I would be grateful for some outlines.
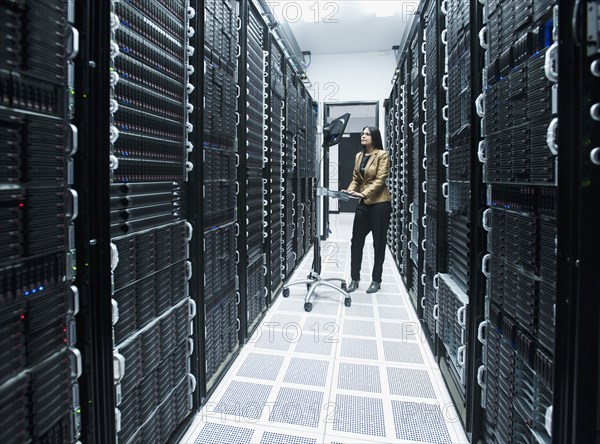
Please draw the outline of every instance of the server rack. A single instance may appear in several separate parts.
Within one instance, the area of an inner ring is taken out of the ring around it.
[[[268,265],[268,279],[270,299],[282,289],[285,269],[283,251],[283,198],[282,194],[283,182],[283,117],[285,93],[283,72],[284,66],[284,56],[281,49],[273,37],[269,34],[269,55],[267,76],[268,84],[267,104],[269,117],[268,130],[268,168],[265,177],[269,185],[268,194],[269,208],[268,212],[269,220],[269,235],[267,239]]]
[[[439,283],[438,271],[446,271],[446,228],[447,224],[445,206],[441,197],[442,185],[446,179],[447,154],[448,138],[446,128],[448,117],[447,97],[444,93],[448,80],[448,66],[447,62],[448,46],[446,35],[446,17],[441,8],[441,2],[431,1],[427,6],[425,17],[425,39],[423,44],[425,56],[425,87],[426,145],[423,163],[426,179],[426,194],[424,215],[422,221],[425,232],[425,243],[426,247],[423,271],[421,278],[424,293],[421,301],[426,332],[437,355],[435,336],[436,328],[435,308]]]
[[[266,125],[265,102],[266,87],[265,80],[266,48],[267,50],[266,26],[258,10],[252,2],[240,2],[240,10],[243,26],[240,31],[240,65],[246,69],[239,72],[239,83],[241,91],[239,110],[241,118],[238,128],[238,136],[240,143],[240,165],[238,171],[238,182],[242,198],[239,203],[240,223],[240,235],[238,239],[241,258],[238,269],[241,296],[240,309],[240,340],[245,341],[266,309],[268,292],[265,278],[267,273],[265,248],[266,228],[265,217],[267,213],[266,191],[263,181],[266,145],[265,136]]]
[[[596,26],[600,12],[596,1],[560,1],[559,20],[559,108],[558,117],[560,124],[558,139],[560,167],[558,173],[558,229],[557,258],[558,259],[555,350],[554,375],[552,437],[553,441],[562,443],[598,440],[600,433],[600,412],[598,347],[600,340],[597,320],[598,306],[597,290],[599,282],[598,270],[600,266],[597,253],[600,240],[596,227],[599,215],[597,203],[600,165],[598,130],[600,97],[598,61],[600,41]]]
[[[192,227],[185,219],[185,182],[193,165],[187,159],[193,125],[189,120],[193,110],[188,97],[194,88],[189,80],[194,49],[188,41],[194,30],[188,23],[196,11],[180,2],[133,2],[112,2],[110,46],[110,183],[108,187],[110,214],[113,347],[115,422],[116,441],[124,443],[145,442],[149,439],[165,441],[191,412],[196,379],[191,373],[191,356],[193,349],[189,339],[196,310],[195,301],[190,298],[188,282],[192,274],[188,243],[192,238]]]
[[[486,51],[485,69],[483,73],[483,92],[478,101],[478,112],[483,120],[483,139],[480,145],[479,155],[487,185],[487,209],[484,214],[483,225],[488,233],[487,252],[482,261],[482,272],[487,277],[486,318],[482,323],[480,339],[484,345],[484,363],[480,369],[480,383],[483,389],[482,404],[485,409],[484,432],[487,442],[551,440],[551,431],[546,422],[553,403],[553,373],[555,326],[557,252],[556,126],[558,77],[554,59],[558,45],[558,22],[553,1],[490,2],[486,6],[486,25],[481,32],[480,43]]]
[[[399,148],[397,168],[392,164],[392,183],[398,183],[399,203],[396,215],[397,239],[389,239],[402,275],[418,311],[425,331],[457,407],[461,421],[475,440],[480,439],[481,409],[474,405],[479,398],[479,388],[474,381],[482,350],[476,345],[477,327],[483,312],[483,284],[479,274],[483,229],[470,221],[482,212],[485,201],[480,172],[475,169],[479,123],[470,89],[476,87],[482,64],[475,44],[481,13],[479,2],[446,1],[421,2],[419,16],[409,34],[405,47],[400,49],[401,54],[389,103],[389,122],[392,157],[396,143]],[[397,105],[398,127],[393,124]]]
[[[284,73],[285,83],[285,98],[284,135],[284,185],[283,189],[284,193],[284,215],[285,243],[284,248],[285,272],[286,278],[289,278],[297,265],[299,259],[295,244],[297,239],[296,210],[298,199],[296,192],[298,188],[295,171],[297,166],[297,137],[296,137],[298,125],[298,94],[294,70],[289,62],[286,62]]]
[[[79,289],[75,284],[75,224],[78,216],[78,196],[74,184],[74,157],[78,148],[78,128],[71,122],[75,108],[70,92],[74,83],[74,59],[77,55],[78,33],[73,24],[75,10],[67,1],[30,1],[2,2],[0,32],[2,39],[0,69],[0,130],[1,134],[0,159],[0,316],[2,327],[1,345],[0,396],[2,408],[0,419],[0,440],[8,443],[27,442],[71,443],[79,439],[81,428],[78,379],[82,371],[82,361],[78,346],[75,317],[79,309]]]
[[[208,393],[215,387],[239,348],[239,306],[241,299],[238,265],[240,261],[240,220],[238,207],[239,203],[238,168],[241,164],[236,124],[239,117],[237,100],[240,96],[239,73],[239,63],[237,55],[240,7],[235,0],[212,0],[204,3],[203,86],[202,133],[202,194],[195,200],[202,205],[197,208],[198,219],[196,231],[202,231],[202,242],[197,242],[197,260],[202,263],[202,278],[198,285],[202,297],[204,313],[204,331],[200,331],[200,342],[197,348],[204,351],[204,361],[201,365],[205,371],[204,385]],[[194,183],[191,188],[198,188]]]

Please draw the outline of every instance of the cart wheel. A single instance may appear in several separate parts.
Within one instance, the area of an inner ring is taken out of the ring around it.
[[[351,305],[351,301],[352,303],[351,297],[346,297],[344,300],[344,304],[346,307],[350,307]]]
[[[289,288],[284,288],[282,294],[284,298],[285,298],[289,297],[290,293],[290,292]]]
[[[347,290],[347,286],[346,282],[343,282],[341,285],[341,289],[345,291]]]
[[[313,306],[311,302],[306,302],[304,305],[304,310],[307,312],[311,312]]]

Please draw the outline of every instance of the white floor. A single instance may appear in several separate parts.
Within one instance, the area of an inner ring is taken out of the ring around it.
[[[352,307],[344,307],[342,294],[320,286],[311,313],[303,312],[306,285],[292,286],[290,298],[279,297],[251,339],[243,348],[230,369],[195,419],[181,443],[209,444],[240,443],[282,444],[353,443],[469,443],[425,338],[421,334],[420,325],[389,251],[384,264],[383,282],[380,291],[373,295],[366,294],[373,261],[372,241],[369,235],[366,243],[359,290],[352,294]],[[353,215],[331,216],[331,237],[323,246],[323,276],[349,278],[349,245]],[[311,271],[312,251],[296,271],[294,278],[302,279]]]

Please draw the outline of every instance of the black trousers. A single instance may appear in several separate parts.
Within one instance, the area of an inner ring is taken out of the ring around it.
[[[382,278],[382,271],[387,240],[387,233],[389,226],[391,214],[391,202],[384,202],[368,205],[361,202],[356,209],[353,227],[351,246],[351,280],[359,280],[365,240],[370,231],[373,235],[374,253],[374,264],[372,274],[372,281],[381,282]]]

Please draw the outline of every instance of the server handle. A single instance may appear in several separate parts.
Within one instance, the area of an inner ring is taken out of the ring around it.
[[[485,164],[487,161],[485,150],[487,143],[484,139],[479,142],[478,149],[478,159],[480,162]]]
[[[490,277],[489,265],[491,260],[491,254],[487,253],[482,259],[482,265],[481,263],[482,271],[486,278]]]
[[[546,77],[552,82],[558,82],[558,49],[559,47],[558,42],[554,42],[548,49],[545,55],[544,68]]]
[[[466,366],[465,365],[466,347],[466,345],[462,345],[457,349],[457,353],[456,356],[458,364],[462,367]]]
[[[445,15],[447,15],[448,12],[447,7],[447,0],[443,0],[441,4],[441,12]]]
[[[193,299],[189,298],[188,300],[189,310],[189,318],[190,320],[196,317],[197,311],[197,305],[195,301]]]
[[[485,343],[487,339],[487,329],[489,325],[489,321],[485,320],[479,324],[478,329],[477,337],[480,343],[485,344]]]
[[[449,118],[448,111],[449,113],[449,105],[445,105],[442,109],[442,117],[445,122],[448,122]]]
[[[444,167],[448,168],[449,166],[449,151],[445,151],[442,156],[442,163]]]
[[[69,60],[73,61],[79,52],[80,46],[79,30],[73,26],[71,26],[71,34],[69,44],[70,45],[68,55]]]
[[[439,273],[438,273],[434,275],[433,280],[433,287],[436,292],[439,288]]]
[[[492,210],[491,208],[487,208],[483,213],[482,220],[482,225],[485,231],[490,232],[491,230],[490,219],[492,214]]]
[[[426,228],[427,224],[426,220],[428,216],[424,215],[421,220],[421,221],[423,228]]]
[[[485,365],[480,365],[477,372],[477,381],[479,386],[483,389],[487,388],[484,380],[484,377],[486,369]]]
[[[449,184],[450,183],[446,182],[442,184],[442,194],[444,198],[448,198],[449,196]]]
[[[477,97],[476,102],[476,110],[479,117],[484,117],[485,113],[484,112],[484,97],[485,99],[483,92]]]
[[[427,193],[427,181],[423,181],[422,184],[422,191],[423,193]]]
[[[82,359],[82,355],[80,351],[76,348],[69,347],[69,351],[71,352],[71,377],[74,379],[78,379],[82,376],[83,370]]]
[[[484,49],[488,49],[489,45],[487,41],[487,36],[488,28],[486,24],[479,32],[478,36],[479,38],[479,42],[480,46]]]
[[[124,356],[117,352],[113,352],[113,370],[114,378],[115,382],[120,382],[124,376],[125,372],[125,368],[126,361]]]
[[[447,29],[443,29],[441,33],[441,40],[444,45],[448,45],[448,41],[447,36],[448,33]]]
[[[557,133],[558,124],[559,122],[558,118],[553,118],[551,122],[548,127],[546,137],[546,142],[551,154],[555,156],[558,155]]]
[[[196,389],[197,385],[197,381],[194,375],[190,373],[188,373],[188,380],[190,392],[194,392]]]
[[[426,251],[426,239],[423,239],[421,243],[421,249],[424,251]]]
[[[466,313],[467,305],[464,305],[458,308],[456,315],[458,324],[463,328],[466,326]]]
[[[426,42],[424,41],[421,46],[421,52],[424,54],[426,54]]]
[[[435,321],[438,321],[439,319],[439,304],[435,304],[433,308],[433,317]]]
[[[426,284],[426,274],[424,273],[422,274],[421,275],[421,283],[424,287]]]

